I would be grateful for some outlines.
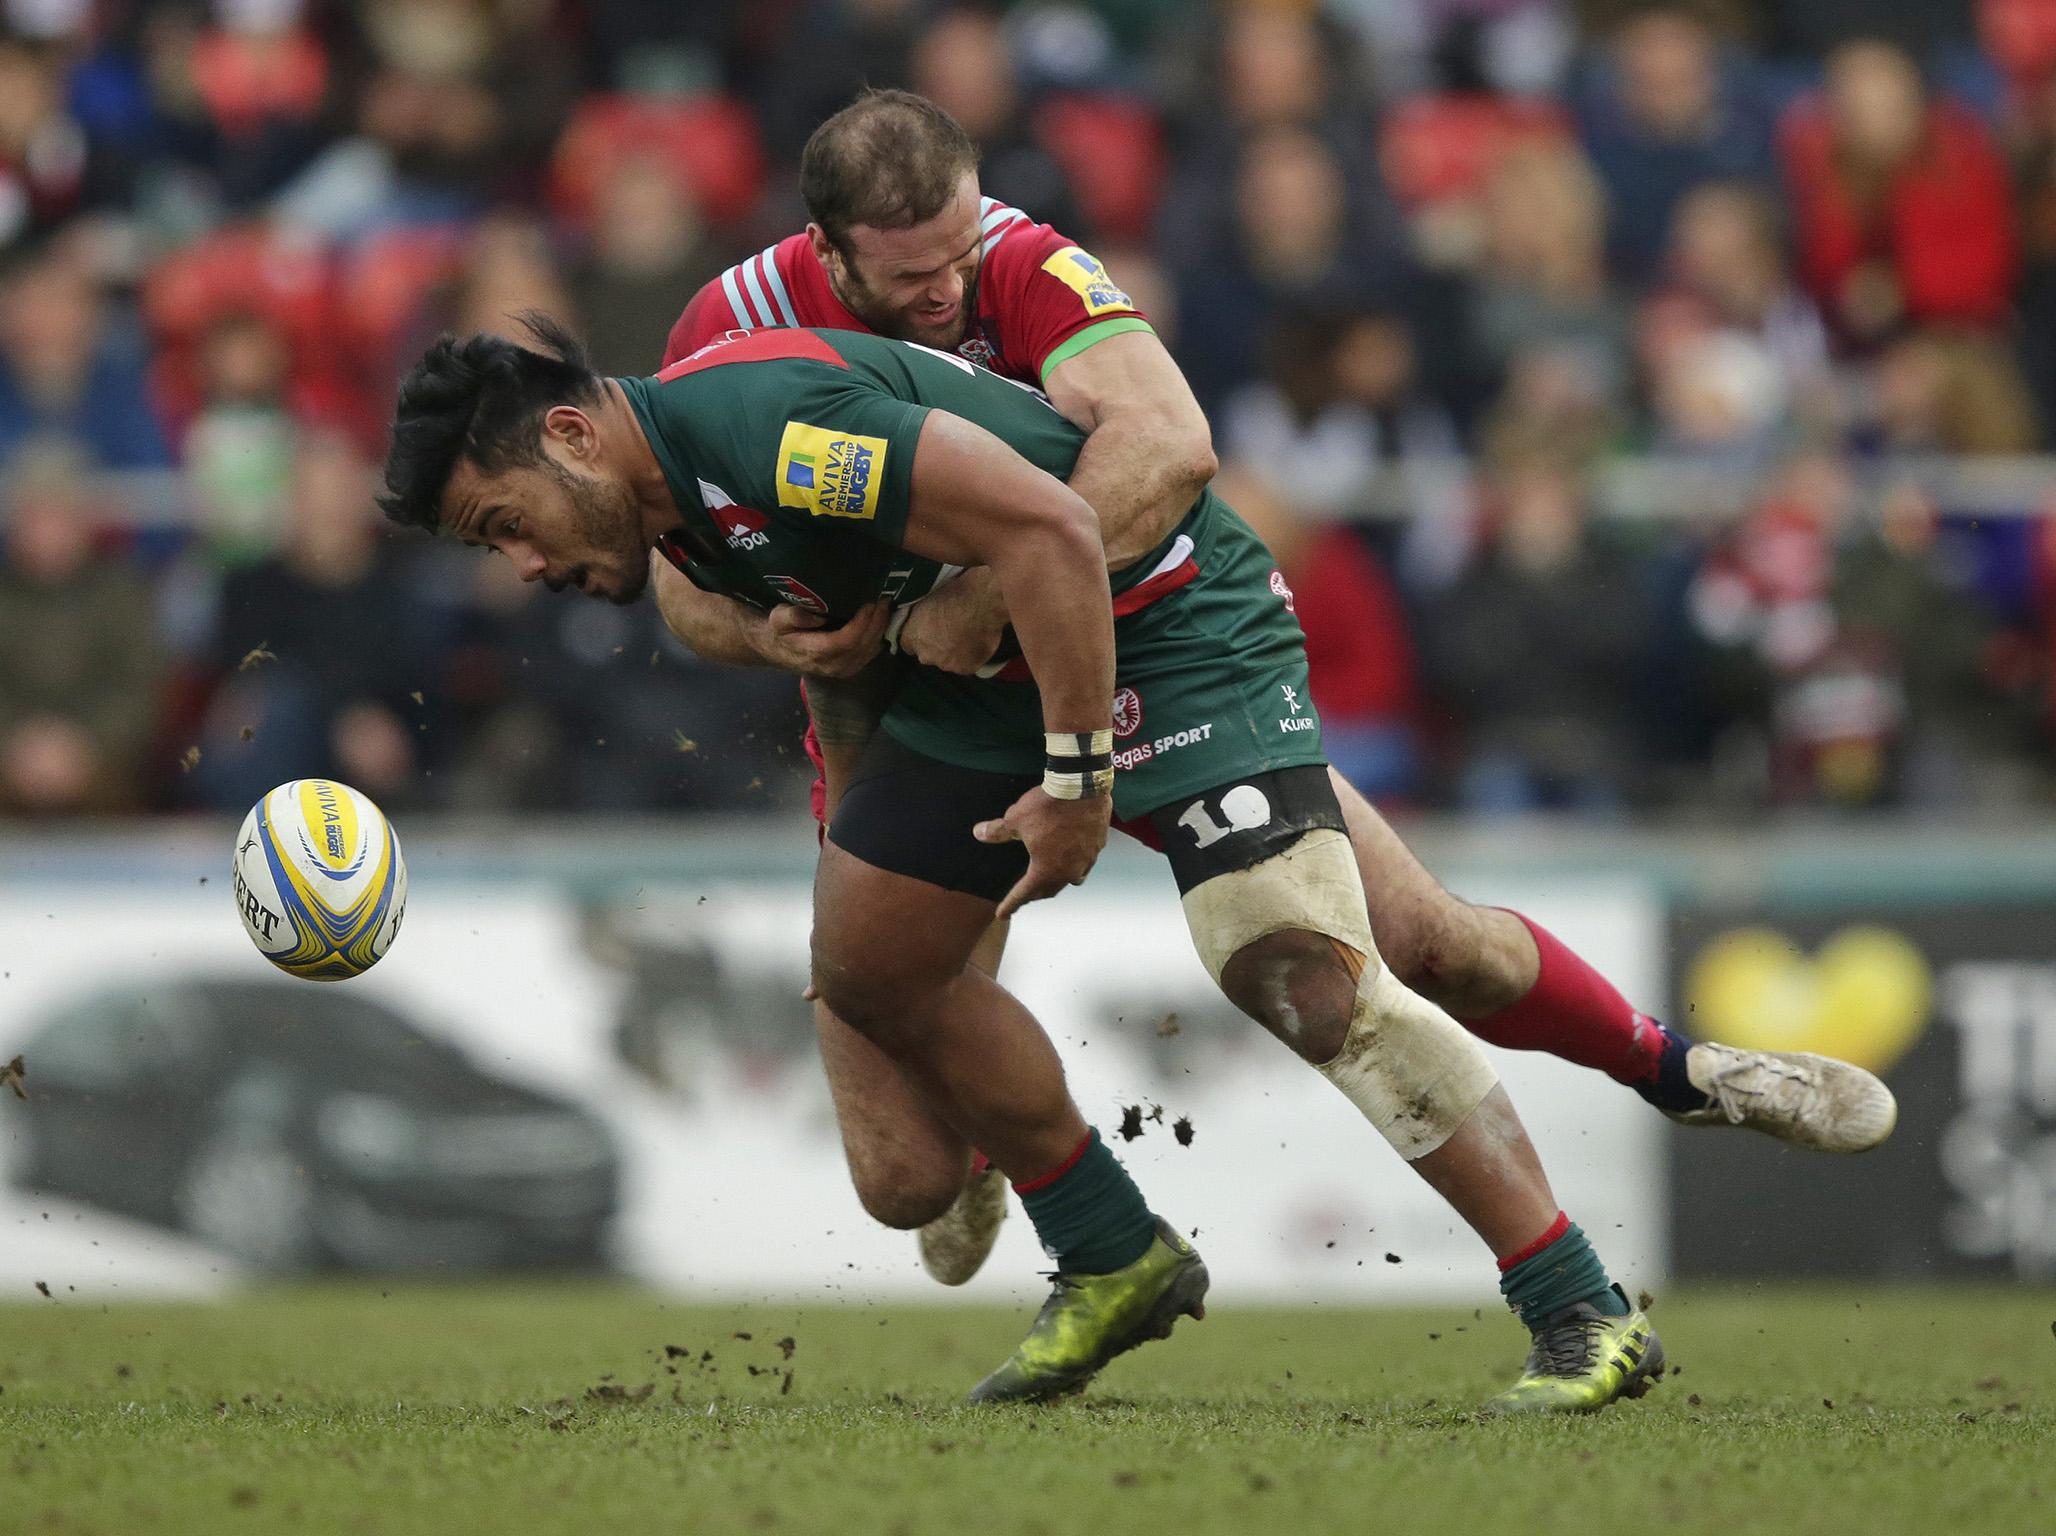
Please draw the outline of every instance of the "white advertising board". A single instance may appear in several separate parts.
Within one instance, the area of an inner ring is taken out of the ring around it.
[[[1017,1208],[986,1271],[960,1292],[938,1289],[918,1270],[911,1236],[878,1228],[856,1204],[801,1004],[810,895],[796,882],[647,885],[594,905],[547,881],[451,879],[417,868],[406,929],[384,962],[348,988],[389,1003],[493,1073],[559,1092],[600,1112],[621,1141],[627,1172],[613,1251],[625,1272],[684,1295],[795,1298],[1030,1299],[1046,1264]],[[1487,1252],[1322,1080],[1220,1001],[1192,953],[1170,884],[1117,880],[1035,907],[1018,924],[1002,976],[1058,1040],[1076,1098],[1138,1178],[1154,1207],[1199,1239],[1221,1299],[1351,1303],[1491,1299],[1496,1278]],[[219,878],[205,886],[0,882],[0,1061],[11,1055],[51,1012],[115,975],[273,975],[242,934]],[[1630,1287],[1661,1281],[1666,1247],[1662,1121],[1634,1095],[1596,1074],[1528,1053],[1493,1053],[1546,1161],[1558,1196]],[[98,1294],[209,1294],[234,1277],[233,1265],[175,1235],[0,1184],[0,1292],[42,1282]],[[1642,888],[1607,882],[1472,891],[1530,913],[1641,1001],[1663,995],[1661,911]],[[18,1132],[11,1102],[0,1102],[0,1154]],[[1129,1105],[1144,1112],[1139,1138],[1118,1133]]]

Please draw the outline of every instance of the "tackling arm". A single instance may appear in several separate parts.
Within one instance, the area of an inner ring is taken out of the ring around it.
[[[1153,333],[1137,330],[1111,336],[1058,364],[1045,381],[1052,404],[1087,435],[1068,484],[1097,514],[1108,567],[1119,571],[1162,543],[1213,476],[1217,467],[1207,422],[1173,360]],[[990,572],[973,571],[912,609],[898,643],[919,661],[953,672],[971,673],[992,658],[1010,613]]]
[[[1163,542],[1218,469],[1206,418],[1173,360],[1154,333],[1137,330],[1111,336],[1058,364],[1044,382],[1053,406],[1088,435],[1068,483],[1097,512],[1110,568],[1120,570]]]

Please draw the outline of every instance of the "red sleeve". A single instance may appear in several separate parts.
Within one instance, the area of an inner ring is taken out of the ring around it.
[[[993,317],[1004,372],[1039,383],[1046,358],[1075,334],[1102,321],[1143,317],[1096,259],[1048,225],[1030,225],[1023,221],[1006,229],[987,255],[980,279],[991,295],[981,306]]]
[[[1931,112],[1928,148],[1895,175],[1883,227],[1867,226],[1837,166],[1831,129],[1822,106],[1809,100],[1796,107],[1782,128],[1780,153],[1794,209],[1801,274],[1806,286],[1830,313],[1838,312],[1842,287],[1852,270],[1868,258],[1889,259],[1913,319],[1990,325],[2005,317],[2018,267],[2018,241],[2006,169],[1981,124],[1967,112],[1945,103]]]
[[[1901,173],[1892,197],[1892,252],[1909,313],[1917,320],[1993,325],[2008,313],[2018,263],[2016,230],[2007,170],[1981,124],[1961,109],[1946,105],[1933,114],[1930,148],[1918,163]]]
[[[724,335],[735,326],[733,312],[719,278],[708,282],[688,303],[668,337],[662,363],[666,367]]]

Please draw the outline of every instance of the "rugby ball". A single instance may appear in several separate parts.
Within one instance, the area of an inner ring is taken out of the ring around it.
[[[328,779],[301,779],[274,787],[247,815],[237,836],[232,862],[234,896],[243,925],[260,952],[283,972],[305,979],[332,982],[360,975],[378,961],[396,938],[406,906],[407,875],[397,836],[376,804],[355,789]]]

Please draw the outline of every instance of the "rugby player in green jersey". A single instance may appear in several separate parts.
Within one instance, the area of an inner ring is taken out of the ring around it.
[[[1065,484],[1083,437],[1038,395],[943,352],[854,333],[778,329],[725,337],[649,379],[598,378],[556,326],[531,320],[536,348],[489,336],[437,342],[403,383],[386,470],[388,515],[501,551],[526,579],[627,603],[646,587],[652,546],[697,585],[761,611],[795,603],[839,624],[908,608],[970,566],[985,566],[999,586],[1020,652],[989,679],[915,668],[895,691],[829,826],[816,888],[813,977],[828,1007],[886,1054],[931,1110],[1007,1175],[1058,1268],[1056,1285],[1021,1348],[973,1392],[977,1400],[1039,1399],[1078,1389],[1110,1358],[1201,1312],[1206,1273],[1193,1249],[1156,1215],[1069,1098],[1058,1058],[1032,1016],[969,961],[994,919],[1085,878],[1115,817],[1149,827],[1168,851],[1198,954],[1227,996],[1323,1073],[1479,1234],[1500,1260],[1503,1290],[1534,1336],[1526,1367],[1499,1409],[1588,1410],[1643,1391],[1664,1369],[1661,1344],[1554,1199],[1534,1150],[1477,1041],[1382,966],[1306,688],[1304,647],[1263,545],[1220,499],[1203,492],[1158,548],[1110,580],[1094,514]],[[1115,773],[1116,699],[1129,691],[1160,701],[1188,739]]]
[[[934,347],[1046,392],[1056,410],[1086,435],[1066,482],[1097,512],[1110,567],[1122,571],[1162,543],[1216,472],[1208,425],[1175,362],[1112,272],[1063,233],[980,191],[977,147],[945,111],[910,92],[867,90],[816,128],[801,155],[798,181],[809,224],[712,278],[686,306],[666,343],[665,366],[735,332],[779,326],[871,332]],[[1401,979],[1491,1045],[1544,1052],[1604,1073],[1684,1125],[1748,1127],[1812,1149],[1854,1153],[1880,1144],[1897,1120],[1892,1093],[1869,1071],[1811,1053],[1746,1050],[1684,1036],[1638,1009],[1574,950],[1524,914],[1466,902],[1441,885],[1368,801],[1331,768],[1382,959]],[[702,655],[799,672],[811,720],[803,745],[817,767],[813,811],[824,827],[872,737],[908,657],[949,672],[976,673],[993,659],[1008,619],[989,571],[973,570],[909,610],[884,655],[878,622],[864,616],[839,627],[792,603],[763,612],[696,586],[668,565],[656,567],[656,595],[668,627]],[[880,1223],[917,1230],[922,1264],[943,1284],[962,1284],[982,1265],[1007,1210],[1005,1184],[906,1091],[892,1062],[823,1006],[816,1009],[819,1041],[859,1199]],[[1158,698],[1130,690],[1116,697],[1116,767],[1167,751],[1184,753],[1206,721],[1166,723]],[[977,964],[996,975],[1005,924],[982,945]],[[1270,577],[1291,602],[1282,572]]]

